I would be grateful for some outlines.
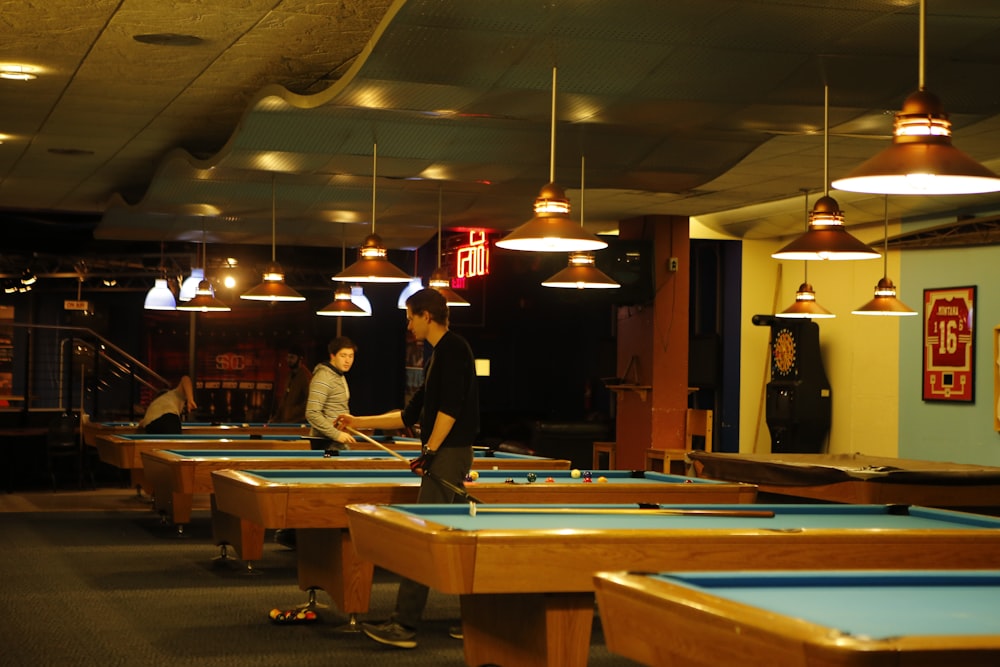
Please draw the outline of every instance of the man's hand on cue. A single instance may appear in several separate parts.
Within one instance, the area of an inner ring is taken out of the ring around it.
[[[437,453],[424,447],[421,451],[421,455],[415,458],[410,461],[410,467],[411,471],[418,475],[423,476],[430,466],[433,458]]]

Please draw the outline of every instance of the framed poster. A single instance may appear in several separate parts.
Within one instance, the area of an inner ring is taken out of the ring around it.
[[[923,400],[932,401],[974,402],[974,322],[976,286],[924,290],[923,363]]]

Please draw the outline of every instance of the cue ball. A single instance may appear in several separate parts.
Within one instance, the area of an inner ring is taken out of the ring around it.
[[[478,471],[474,470],[470,471],[469,476],[470,477],[472,481],[474,481],[478,480],[479,476],[479,475]]]
[[[570,474],[572,478],[576,479],[581,477],[581,473],[579,469],[573,469]]]
[[[532,483],[536,481],[537,477],[535,473],[531,472],[526,474],[526,478],[529,483]]]

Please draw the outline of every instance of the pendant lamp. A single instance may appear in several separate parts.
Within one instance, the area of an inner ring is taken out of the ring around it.
[[[836,317],[833,313],[819,305],[816,300],[815,290],[808,280],[808,261],[803,261],[804,280],[797,290],[795,300],[792,305],[780,313],[776,313],[776,317],[783,318],[795,318],[826,319]],[[805,204],[805,220],[809,220],[808,195],[808,189],[803,189]]]
[[[272,173],[271,183],[272,187],[272,209],[271,213],[272,229],[272,245],[271,261],[263,274],[263,282],[241,295],[241,299],[248,300],[274,302],[283,302],[304,301],[305,297],[284,282],[284,272],[280,264],[276,260],[276,210],[275,177]]]
[[[442,191],[439,187],[439,198],[437,228],[437,251],[438,263],[431,275],[428,282],[428,287],[436,290],[444,296],[449,307],[470,307],[470,303],[452,289],[447,269],[441,265],[442,253]]]
[[[176,310],[203,312],[225,312],[232,311],[230,307],[215,297],[211,283],[207,280],[201,280],[193,298],[177,306]]]
[[[1000,177],[952,145],[951,124],[939,98],[924,89],[926,2],[921,0],[919,10],[919,42],[918,89],[905,100],[902,109],[895,117],[892,144],[832,184],[836,189],[863,193],[933,195],[986,193],[1000,191]]]
[[[178,301],[185,302],[191,300],[195,295],[201,282],[205,279],[206,253],[205,231],[204,220],[202,217],[202,232],[201,251],[202,255],[199,267],[192,267],[190,275],[182,282],[178,296]]]
[[[549,183],[543,186],[534,204],[534,217],[514,230],[496,243],[499,248],[523,251],[546,252],[568,252],[598,250],[607,247],[607,243],[595,235],[591,234],[569,218],[570,205],[563,189],[555,183],[556,77],[558,71],[554,66],[552,74],[551,133]]]
[[[359,259],[351,265],[333,277],[334,280],[350,282],[393,283],[409,282],[411,277],[387,260],[387,251],[380,237],[375,233],[377,144],[373,148],[372,205],[372,232],[364,241],[359,249]]]
[[[596,267],[594,255],[592,251],[579,251],[568,254],[568,266],[544,281],[542,285],[548,287],[576,289],[609,289],[620,288],[620,284]],[[585,158],[581,157],[580,217],[580,224],[582,228],[584,221],[584,182]]]
[[[851,313],[857,315],[898,316],[913,316],[918,314],[896,298],[896,287],[887,275],[888,237],[888,198],[886,194],[884,208],[883,270],[883,276],[876,285],[874,292],[874,298]]]
[[[825,195],[818,200],[809,216],[809,223],[806,233],[794,240],[772,255],[774,259],[801,260],[857,260],[878,258],[879,254],[850,234],[844,226],[844,217],[836,200],[829,196],[828,161],[829,131],[829,99],[828,86],[824,86],[824,179]]]
[[[371,310],[366,311],[354,301],[351,286],[341,281],[336,288],[333,301],[316,312],[317,315],[342,317],[347,316],[359,317],[371,315]],[[342,229],[342,267],[346,265],[346,246]],[[338,280],[335,275],[332,280]]]
[[[176,309],[176,300],[173,293],[170,289],[165,275],[164,262],[164,245],[161,241],[161,254],[159,267],[160,277],[155,279],[153,287],[148,291],[144,301],[144,310],[162,310],[171,311]]]

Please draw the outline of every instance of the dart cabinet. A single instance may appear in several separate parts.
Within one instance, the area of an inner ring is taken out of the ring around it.
[[[831,389],[823,367],[819,343],[819,329],[816,323],[808,319],[770,318],[771,379],[766,388],[766,421],[771,437],[771,452],[776,453],[823,453],[831,422]]]

